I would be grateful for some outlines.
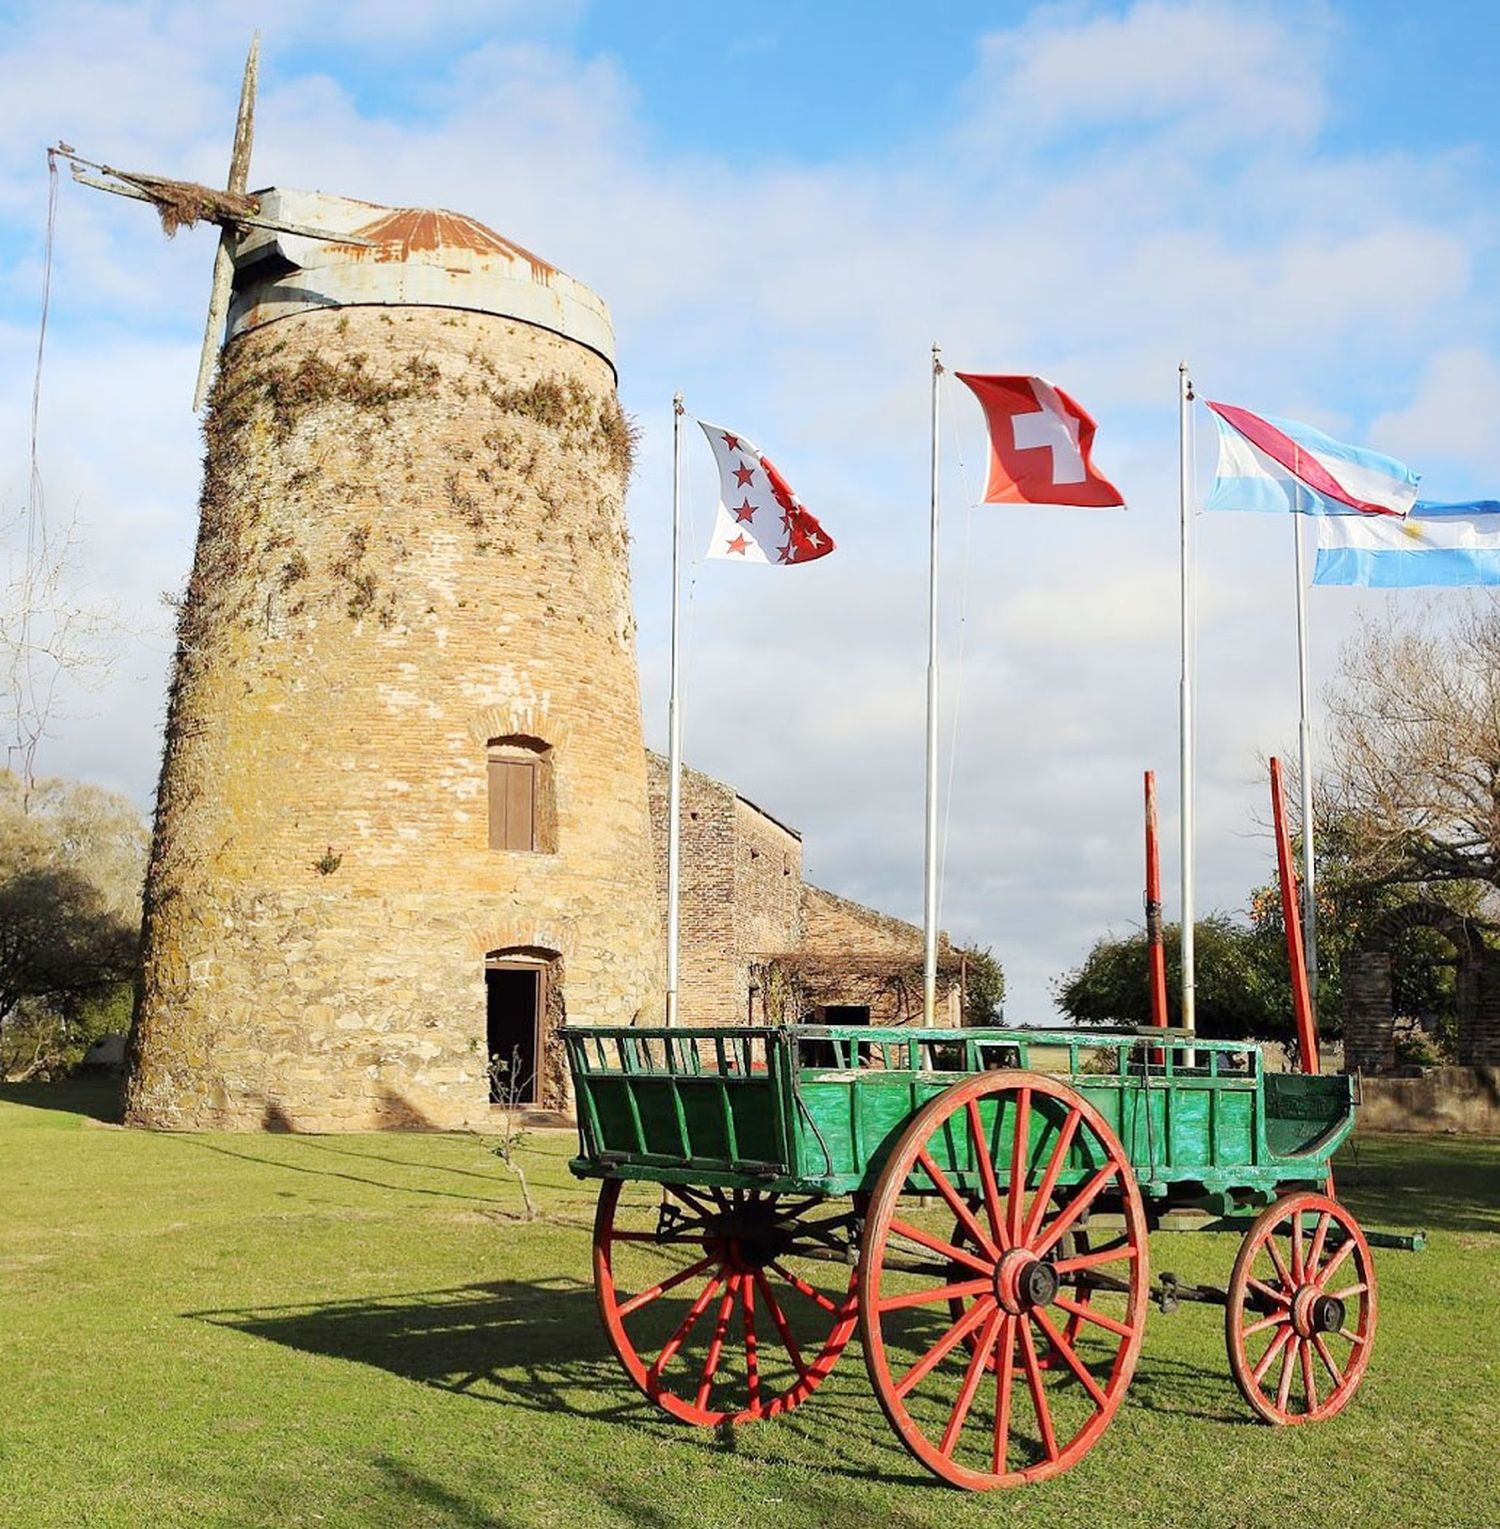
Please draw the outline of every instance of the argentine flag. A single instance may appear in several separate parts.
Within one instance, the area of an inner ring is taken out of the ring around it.
[[[1207,510],[1290,512],[1323,516],[1404,517],[1416,499],[1418,475],[1396,459],[1338,441],[1303,423],[1256,414],[1227,404],[1207,402],[1219,431],[1219,456],[1213,488],[1203,507]]]
[[[1320,522],[1313,584],[1392,588],[1500,585],[1500,502],[1436,503],[1417,501],[1406,518],[1343,515]]]

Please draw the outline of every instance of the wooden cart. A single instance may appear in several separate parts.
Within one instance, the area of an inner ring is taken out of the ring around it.
[[[789,1411],[817,1389],[858,1325],[870,1378],[883,1410],[907,1449],[946,1482],[977,1490],[1039,1480],[1069,1468],[1098,1441],[1121,1402],[1140,1351],[1148,1305],[1190,1300],[1224,1305],[1229,1370],[1250,1407],[1270,1424],[1303,1424],[1334,1416],[1352,1397],[1369,1362],[1378,1308],[1370,1242],[1419,1247],[1421,1236],[1368,1236],[1331,1193],[1330,1157],[1354,1126],[1353,1079],[1267,1072],[1255,1045],[1196,1041],[1171,1031],[795,1028],[565,1028],[582,1144],[573,1172],[602,1180],[594,1233],[594,1278],[603,1325],[628,1376],[663,1411],[698,1426],[735,1425]],[[1166,1218],[1243,1234],[1226,1289],[1149,1279],[1148,1234]]]

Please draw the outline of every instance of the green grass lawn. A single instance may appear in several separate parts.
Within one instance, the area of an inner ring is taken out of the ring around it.
[[[569,1177],[570,1135],[535,1134],[523,1148],[544,1220],[522,1224],[516,1185],[472,1139],[447,1136],[153,1136],[112,1126],[109,1090],[74,1087],[0,1089],[0,1524],[29,1525],[344,1525],[929,1526],[1032,1520],[1049,1525],[1500,1525],[1500,1141],[1368,1137],[1341,1160],[1340,1193],[1367,1224],[1429,1229],[1428,1253],[1379,1252],[1380,1327],[1370,1374],[1343,1415],[1319,1427],[1275,1431],[1254,1421],[1228,1378],[1219,1310],[1194,1306],[1152,1319],[1130,1394],[1101,1443],[1068,1475],[1018,1492],[968,1498],[935,1482],[898,1446],[870,1392],[856,1342],[828,1383],[798,1412],[741,1430],[732,1445],[664,1418],[634,1392],[604,1344],[587,1275],[594,1188]],[[1232,1238],[1176,1235],[1153,1238],[1153,1265],[1188,1279],[1224,1283],[1235,1248]]]

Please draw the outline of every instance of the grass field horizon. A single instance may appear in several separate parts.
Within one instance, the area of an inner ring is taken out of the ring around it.
[[[519,1187],[474,1138],[460,1135],[159,1135],[117,1127],[108,1085],[0,1086],[0,1139],[10,1187],[0,1214],[0,1516],[7,1525],[694,1526],[988,1523],[1035,1516],[1051,1524],[1491,1525],[1500,1520],[1500,1468],[1491,1430],[1499,1382],[1500,1140],[1364,1135],[1339,1160],[1340,1195],[1366,1224],[1429,1230],[1428,1253],[1377,1252],[1381,1318],[1370,1375],[1343,1415],[1320,1426],[1276,1431],[1255,1422],[1229,1379],[1217,1309],[1151,1315],[1139,1365],[1121,1411],[1097,1447],[1070,1473],[1037,1487],[977,1499],[941,1486],[901,1449],[872,1396],[856,1341],[822,1389],[789,1417],[739,1430],[732,1444],[666,1419],[634,1391],[604,1342],[588,1277],[594,1187],[568,1174],[571,1133],[534,1133],[521,1149],[542,1218],[523,1223]],[[1187,1280],[1224,1283],[1235,1248],[1233,1238],[1157,1234],[1151,1264]]]

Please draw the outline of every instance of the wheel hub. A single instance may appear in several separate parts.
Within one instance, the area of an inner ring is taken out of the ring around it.
[[[1340,1330],[1345,1325],[1346,1311],[1344,1302],[1338,1298],[1324,1293],[1315,1284],[1305,1284],[1297,1292],[1292,1302],[1291,1317],[1293,1327],[1300,1337],[1307,1338]]]
[[[1056,1296],[1060,1282],[1056,1271],[1050,1262],[1037,1258],[1028,1248],[1013,1248],[1003,1256],[995,1271],[996,1297],[1003,1309],[1015,1316],[1040,1306],[1050,1305]]]
[[[728,1264],[733,1272],[744,1273],[764,1268],[784,1255],[792,1242],[792,1232],[777,1225],[774,1212],[770,1207],[745,1206],[712,1219],[706,1249]]]

